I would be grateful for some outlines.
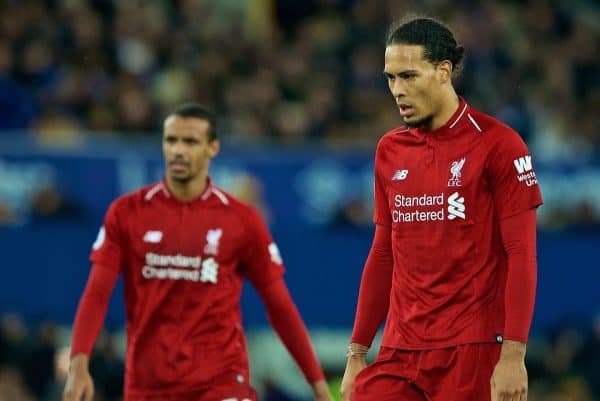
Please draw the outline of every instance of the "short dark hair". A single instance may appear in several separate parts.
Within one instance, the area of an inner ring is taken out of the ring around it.
[[[454,72],[458,73],[462,67],[465,49],[457,43],[453,33],[446,25],[432,18],[426,17],[420,18],[408,17],[393,24],[390,28],[386,41],[386,47],[396,44],[416,45],[420,45],[424,47],[424,56],[426,60],[436,65],[445,60],[451,61]]]
[[[181,105],[174,110],[169,116],[189,117],[205,120],[209,122],[209,128],[208,137],[209,141],[217,140],[216,127],[216,117],[215,113],[208,108],[201,104],[197,103],[187,103]]]

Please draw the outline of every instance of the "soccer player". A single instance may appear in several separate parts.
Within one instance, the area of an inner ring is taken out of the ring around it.
[[[362,276],[356,315],[341,391],[344,401],[521,401],[527,398],[527,376],[524,359],[534,304],[536,280],[536,208],[543,203],[529,152],[521,137],[509,127],[472,107],[454,91],[451,79],[461,64],[464,51],[447,27],[431,18],[405,20],[391,29],[386,42],[384,72],[404,125],[385,134],[378,143],[375,159],[375,234]],[[387,314],[381,348],[375,361],[366,367],[365,355],[379,326]]]
[[[219,188],[208,177],[209,164],[219,151],[219,142],[216,137],[214,114],[199,104],[188,104],[181,107],[165,119],[162,146],[166,170],[166,179],[114,200],[110,206],[91,253],[92,269],[75,317],[70,366],[63,396],[64,401],[92,400],[93,382],[88,369],[89,356],[103,323],[110,295],[119,275],[123,273],[126,314],[127,348],[125,383],[125,400],[228,401],[256,401],[256,395],[250,384],[246,343],[241,321],[240,300],[243,277],[248,278],[264,301],[270,322],[310,383],[317,401],[330,401],[331,397],[305,327],[283,280],[284,267],[278,250],[257,211]]]

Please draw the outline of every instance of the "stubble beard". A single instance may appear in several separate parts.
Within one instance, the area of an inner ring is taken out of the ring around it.
[[[172,173],[169,174],[171,180],[175,183],[182,185],[188,184],[194,177],[193,173],[189,173],[185,175],[179,175]]]
[[[171,179],[175,182],[179,184],[186,184],[190,182],[193,178],[193,176],[189,174],[185,176],[181,176],[171,175]]]
[[[433,118],[433,115],[429,115],[419,120],[410,122],[405,121],[405,125],[409,127],[410,128],[423,128],[427,129],[431,126]]]
[[[177,183],[180,184],[185,184],[189,183],[190,180],[191,182],[191,177],[189,176],[185,177],[181,177],[171,176],[172,180]]]

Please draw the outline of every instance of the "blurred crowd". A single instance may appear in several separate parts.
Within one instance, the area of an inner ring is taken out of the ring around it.
[[[74,141],[85,130],[141,135],[160,130],[161,117],[182,101],[195,100],[213,106],[222,117],[220,130],[238,142],[276,141],[294,143],[315,140],[322,144],[373,145],[378,136],[401,122],[383,78],[383,44],[389,22],[410,12],[437,16],[449,24],[467,50],[466,65],[455,84],[471,104],[508,122],[542,153],[537,157],[586,159],[600,152],[600,135],[594,121],[599,100],[598,7],[591,1],[537,0],[488,1],[304,0],[175,0],[171,1],[113,0],[3,0],[0,17],[0,130],[27,129],[49,142]]]
[[[68,367],[69,348],[65,347],[69,334],[62,331],[55,323],[46,322],[36,325],[28,325],[18,315],[6,314],[0,318],[0,401],[54,401],[60,399]],[[600,401],[600,318],[594,326],[563,325],[555,331],[550,331],[543,337],[533,337],[528,347],[527,361],[530,384],[528,401]],[[90,362],[90,369],[95,381],[96,401],[118,401],[122,399],[124,363],[122,357],[122,338],[106,332],[100,338]],[[260,385],[264,390],[261,401],[299,401],[272,383],[267,382]],[[329,369],[326,374],[332,383],[338,383],[343,372]],[[344,358],[342,350],[339,357]],[[337,346],[341,351],[344,346]]]

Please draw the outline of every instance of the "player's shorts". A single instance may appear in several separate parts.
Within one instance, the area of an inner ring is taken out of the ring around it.
[[[227,374],[213,380],[208,387],[188,391],[169,394],[164,393],[155,395],[137,396],[127,395],[124,401],[258,401],[256,392],[248,382],[247,378],[237,374]]]
[[[484,344],[468,344],[450,348],[413,351],[382,347],[375,361],[360,372],[356,378],[351,401],[491,401],[490,379],[499,357],[502,344],[486,343]]]

